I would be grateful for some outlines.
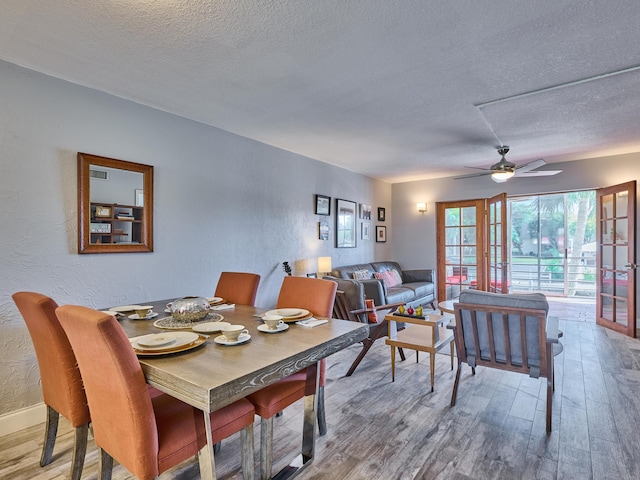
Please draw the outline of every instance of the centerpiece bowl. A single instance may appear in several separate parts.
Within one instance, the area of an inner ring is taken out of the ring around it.
[[[196,296],[187,296],[173,301],[171,305],[171,314],[174,319],[179,322],[189,323],[205,319],[210,310],[210,303],[204,298]]]

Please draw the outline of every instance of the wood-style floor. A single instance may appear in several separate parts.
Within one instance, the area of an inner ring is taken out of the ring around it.
[[[553,432],[547,437],[545,430],[545,379],[535,380],[525,376],[479,368],[475,376],[464,366],[456,406],[451,408],[449,404],[454,376],[447,355],[437,355],[435,393],[428,393],[428,356],[422,353],[418,364],[413,352],[408,352],[407,361],[396,363],[396,382],[391,383],[389,351],[382,340],[378,341],[351,378],[343,377],[360,347],[355,345],[331,357],[329,363],[326,399],[329,434],[318,438],[315,461],[298,479],[327,479],[636,479],[640,478],[640,342],[600,327],[589,321],[561,319],[564,351],[555,357],[556,387],[553,404]],[[62,420],[53,463],[43,469],[38,466],[43,426],[34,427],[0,439],[0,479],[68,479],[72,438],[66,421]],[[297,404],[275,420],[275,461],[274,472],[282,467],[286,456],[299,448],[302,406]],[[216,458],[219,479],[241,479],[238,435],[225,440]],[[196,459],[164,474],[159,478],[187,480],[200,478]],[[97,457],[94,443],[90,441],[83,479],[97,479]],[[113,480],[134,478],[120,466],[115,466]],[[256,425],[256,468],[259,443],[259,421]]]

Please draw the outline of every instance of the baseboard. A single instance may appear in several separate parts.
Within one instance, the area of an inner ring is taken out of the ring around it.
[[[46,407],[44,403],[39,403],[39,404],[6,414],[0,416],[0,437],[11,434],[32,426],[45,422],[46,418]]]

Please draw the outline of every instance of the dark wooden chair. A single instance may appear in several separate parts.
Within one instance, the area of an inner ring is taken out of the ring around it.
[[[376,306],[368,308],[353,310],[344,291],[337,290],[335,299],[333,313],[333,318],[365,323],[369,323],[369,336],[362,341],[363,347],[359,354],[354,361],[347,372],[346,376],[351,376],[374,343],[377,339],[387,336],[388,328],[384,318],[387,314],[405,303],[398,303]],[[377,324],[368,320],[368,315],[374,313],[378,319]],[[404,352],[400,347],[399,352],[402,360],[406,360]],[[402,329],[404,325],[401,325],[397,328]]]
[[[454,337],[458,359],[458,366],[452,393],[451,406],[455,406],[462,363],[466,363],[473,368],[480,366],[526,374],[533,378],[547,378],[546,430],[551,433],[552,419],[552,398],[554,387],[554,354],[553,345],[558,342],[558,322],[556,317],[547,318],[548,310],[548,303],[544,294],[501,294],[469,290],[465,290],[460,294],[459,303],[455,304],[455,314]]]

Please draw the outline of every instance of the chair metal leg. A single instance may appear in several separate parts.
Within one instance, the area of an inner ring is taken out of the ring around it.
[[[111,480],[112,475],[113,463],[113,459],[106,451],[99,447],[99,454],[100,452],[99,461],[99,480]]]
[[[401,358],[401,361],[405,361],[406,359],[405,354],[403,348],[399,347],[398,346],[398,350]]]
[[[434,391],[434,387],[435,367],[435,358],[436,354],[434,351],[433,353],[429,353],[430,363],[430,371],[431,389],[432,394]]]
[[[548,368],[547,377],[547,394],[546,417],[546,430],[547,434],[551,433],[552,427],[552,405],[554,377],[554,363],[553,348],[547,348],[547,364]]]
[[[419,352],[420,351],[416,350],[416,363],[419,363]]]
[[[40,466],[43,467],[49,464],[52,460],[52,456],[56,438],[59,420],[59,413],[49,405],[47,405],[47,415],[45,427],[45,435],[43,447],[40,462]]]
[[[255,476],[254,453],[254,427],[252,423],[240,431],[241,439],[241,448],[242,464],[243,478],[247,480],[254,480]]]
[[[451,407],[455,406],[457,397],[457,393],[460,376],[461,370],[461,363],[459,360],[455,378],[452,394],[450,405]]]
[[[324,386],[319,386],[318,390],[317,403],[317,417],[319,433],[320,436],[324,436],[327,432],[326,417],[324,396],[325,392]]]
[[[260,445],[260,476],[261,480],[269,480],[271,477],[272,464],[273,432],[273,417],[269,418],[261,418]]]
[[[79,480],[81,479],[84,463],[87,446],[89,423],[88,423],[75,428],[75,437],[71,468],[71,480]]]

